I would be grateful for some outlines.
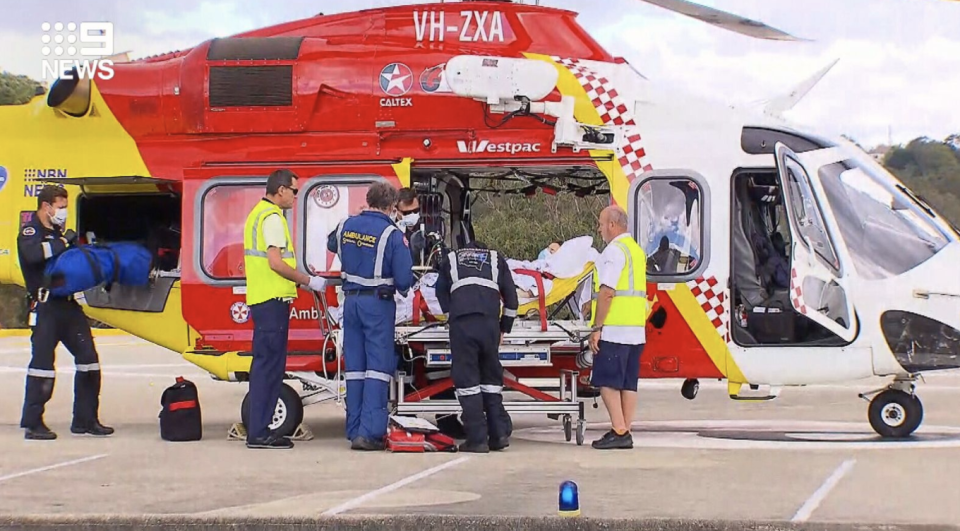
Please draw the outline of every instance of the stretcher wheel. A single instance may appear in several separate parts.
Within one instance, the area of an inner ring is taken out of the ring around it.
[[[297,428],[303,422],[304,409],[302,400],[296,390],[285,383],[281,386],[281,393],[270,424],[268,429],[275,430],[281,436],[293,436]],[[244,397],[241,406],[241,421],[246,429],[249,425],[249,391]]]
[[[563,426],[565,438],[566,441],[569,442],[571,441],[573,436],[572,429],[572,420],[570,415],[563,415]]]
[[[576,441],[578,446],[582,446],[584,442],[585,438],[586,428],[586,423],[583,419],[579,419],[577,424],[577,428]]]

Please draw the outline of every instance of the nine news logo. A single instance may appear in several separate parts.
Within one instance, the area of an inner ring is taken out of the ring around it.
[[[74,79],[72,70],[76,69],[76,76],[82,79],[92,79],[96,77],[102,80],[112,79],[114,75],[113,60],[104,58],[114,54],[114,31],[113,24],[109,22],[55,23],[45,22],[40,26],[43,33],[41,39],[42,45],[41,52],[45,58],[42,61],[42,78],[46,80],[53,79]]]

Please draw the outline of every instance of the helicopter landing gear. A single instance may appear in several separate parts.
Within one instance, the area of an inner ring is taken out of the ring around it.
[[[923,409],[921,401],[914,393],[915,387],[913,380],[896,380],[887,387],[866,393],[860,393],[859,397],[866,400],[869,395],[877,394],[874,398],[869,400],[868,417],[870,424],[879,435],[886,438],[904,438],[910,436],[921,424],[923,417]]]
[[[699,388],[699,381],[696,379],[686,379],[683,384],[681,389],[681,393],[683,397],[689,400],[693,400],[697,396]]]

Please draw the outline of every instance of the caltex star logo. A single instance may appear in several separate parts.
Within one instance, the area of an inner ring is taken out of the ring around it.
[[[390,96],[401,96],[405,94],[412,88],[414,80],[412,70],[406,65],[402,63],[392,63],[383,68],[379,78],[380,86],[383,92]]]

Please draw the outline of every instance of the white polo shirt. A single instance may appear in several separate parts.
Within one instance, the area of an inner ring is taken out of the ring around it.
[[[598,259],[597,268],[601,285],[616,289],[619,278],[627,262],[627,257],[619,246],[615,245],[616,241],[630,237],[629,232],[624,232],[613,239],[606,247]],[[645,329],[633,330],[616,327],[604,327],[601,332],[601,340],[613,343],[636,345],[645,343]],[[637,290],[645,290],[646,286],[639,286]]]
[[[286,234],[283,227],[282,220],[279,214],[275,213],[271,213],[266,216],[263,221],[263,232],[265,243],[268,248],[272,246],[286,251],[287,243]]]

